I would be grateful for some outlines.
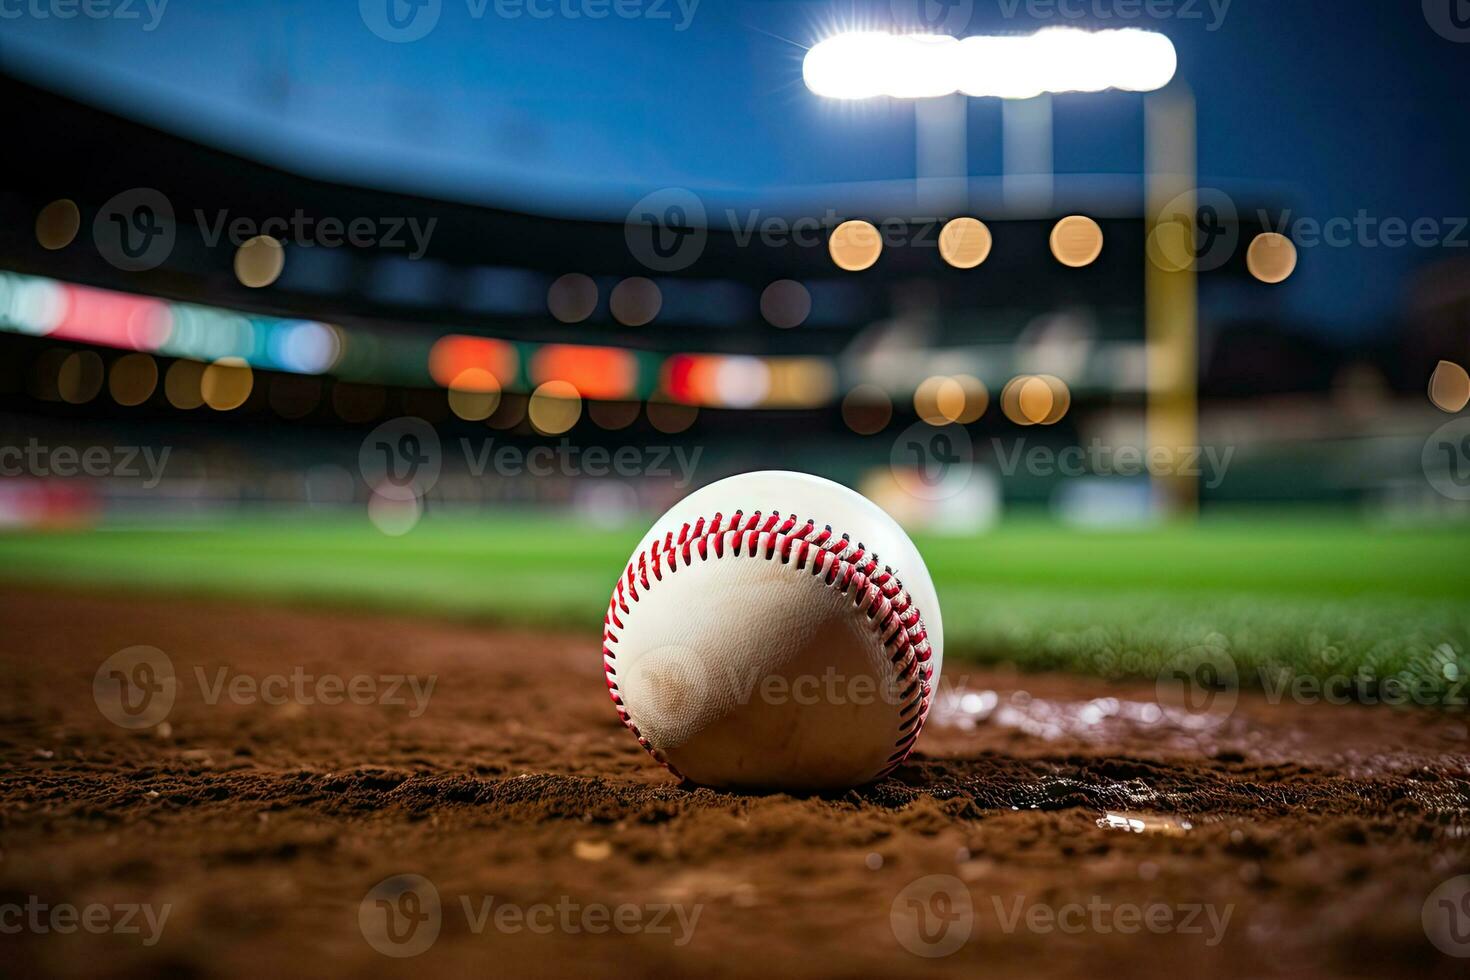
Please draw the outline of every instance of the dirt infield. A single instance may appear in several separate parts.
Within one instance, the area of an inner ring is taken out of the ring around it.
[[[1463,712],[1271,704],[1251,694],[1208,736],[1157,709],[1153,685],[946,667],[946,688],[913,761],[881,784],[831,798],[737,795],[677,785],[620,726],[605,691],[596,636],[535,634],[425,621],[227,604],[13,590],[0,597],[3,644],[0,927],[13,975],[309,975],[642,976],[747,974],[1061,976],[1463,975],[1464,964],[1431,943],[1422,915],[1447,915],[1438,943],[1470,955],[1470,909],[1437,885],[1470,872],[1470,744]],[[103,661],[134,644],[158,648],[175,674],[174,703],[158,721],[154,704],[108,702],[110,678],[157,679],[154,653]]]

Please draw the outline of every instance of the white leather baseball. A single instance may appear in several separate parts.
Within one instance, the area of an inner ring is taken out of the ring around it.
[[[906,758],[918,737],[939,679],[943,651],[942,624],[933,583],[915,545],[893,519],[863,496],[828,480],[796,472],[766,471],[735,476],[704,487],[671,508],[644,536],[614,590],[605,620],[604,667],[610,692],[622,720],[657,761],[695,783],[722,787],[821,790],[856,786],[888,773]]]

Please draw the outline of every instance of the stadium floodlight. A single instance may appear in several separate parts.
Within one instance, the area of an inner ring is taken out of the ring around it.
[[[884,96],[907,99],[936,98],[959,93],[969,96],[1024,100],[1048,93],[1098,92],[1110,89],[1145,92],[1161,89],[1174,77],[1178,59],[1172,42],[1163,34],[1135,29],[1088,31],[1071,28],[1049,28],[1030,35],[952,37],[940,35],[857,32],[840,34],[821,41],[809,50],[803,62],[803,77],[809,90],[824,97],[855,100]]]

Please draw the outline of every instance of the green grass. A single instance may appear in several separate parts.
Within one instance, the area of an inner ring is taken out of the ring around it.
[[[941,592],[949,663],[1011,661],[1026,668],[1071,670],[1113,676],[1153,676],[1182,651],[1206,649],[1231,655],[1247,685],[1279,670],[1322,678],[1338,675],[1397,676],[1444,694],[1470,672],[1470,527],[1370,527],[1342,516],[1211,519],[1198,525],[1120,532],[1081,532],[1038,520],[1014,521],[979,537],[917,539]],[[280,519],[0,536],[0,580],[67,583],[373,607],[596,632],[611,584],[643,530],[632,526],[613,531],[533,516],[428,519],[405,538],[385,538],[364,520]]]

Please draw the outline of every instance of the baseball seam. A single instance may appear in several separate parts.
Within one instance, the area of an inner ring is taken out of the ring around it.
[[[879,570],[879,557],[845,535],[835,535],[830,524],[819,529],[813,519],[799,525],[797,517],[772,510],[763,520],[761,510],[747,516],[739,509],[727,520],[720,514],[683,524],[676,536],[671,530],[632,557],[614,589],[604,621],[603,659],[607,688],[621,720],[650,755],[677,777],[683,775],[641,734],[624,704],[617,680],[615,647],[624,624],[619,614],[626,615],[655,584],[679,569],[711,558],[742,557],[776,560],[796,571],[822,577],[826,586],[853,598],[854,609],[866,616],[890,656],[899,683],[905,684],[898,705],[898,736],[887,764],[873,779],[887,775],[909,756],[923,727],[930,707],[931,649],[918,607],[896,574],[886,565]]]

